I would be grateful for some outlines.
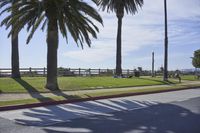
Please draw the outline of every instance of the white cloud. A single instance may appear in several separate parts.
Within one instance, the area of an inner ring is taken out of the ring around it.
[[[164,0],[144,0],[144,5],[142,9],[138,11],[138,13],[134,15],[125,15],[123,21],[122,41],[123,53],[123,64],[124,68],[135,66],[146,66],[148,69],[150,59],[151,49],[156,50],[156,54],[160,54],[156,61],[159,67],[163,62],[163,48],[164,18],[163,14],[164,14],[163,4]],[[195,49],[199,48],[200,36],[200,0],[167,0],[168,4],[169,36],[169,52],[176,52],[169,55],[176,55],[168,58],[175,59],[168,64],[172,67],[178,65],[184,67],[191,67],[191,63],[189,57]],[[60,39],[59,54],[59,65],[65,66],[69,66],[73,63],[75,67],[99,67],[103,66],[105,68],[115,66],[116,44],[117,20],[115,13],[100,12],[104,20],[104,27],[98,24],[100,28],[100,34],[98,34],[98,39],[92,41],[92,48],[86,48],[83,50],[76,48],[69,35],[69,45],[66,46],[65,40]],[[45,43],[46,34],[41,32],[36,33],[29,46],[24,45],[27,33],[23,31],[21,32],[25,35],[20,35],[20,60],[21,66],[35,66],[36,64],[40,66],[45,66],[46,62],[46,41]],[[5,67],[10,66],[10,47],[6,46],[10,44],[10,39],[6,39],[7,30],[5,32],[4,27],[0,29],[2,34],[1,39],[2,43],[0,54],[1,66]],[[38,56],[30,58],[27,53],[32,53],[35,48]],[[187,59],[187,62],[180,62],[182,58]],[[36,60],[37,57],[41,57],[41,61]],[[183,54],[178,55],[175,53],[183,53]],[[27,60],[31,60],[31,62],[27,63]],[[184,53],[182,49],[185,49]],[[89,2],[89,0],[84,1]]]
[[[102,42],[96,42],[95,46],[94,46],[91,48],[84,48],[84,50],[78,49],[80,50],[70,51],[67,52],[63,55],[73,59],[82,61],[88,63],[102,62],[103,61],[106,59],[108,59],[114,55],[116,53],[113,50],[113,45],[109,45],[113,43],[104,44],[100,44],[102,45],[98,44]]]
[[[122,55],[127,56],[131,53],[137,50],[141,50],[142,48],[154,45],[158,45],[163,44],[164,35],[163,37],[164,29],[164,17],[163,0],[145,0],[144,6],[143,6],[142,10],[139,10],[138,13],[133,16],[131,15],[125,15],[123,21],[122,40],[122,51],[123,49]],[[65,56],[77,60],[88,63],[89,62],[102,62],[107,61],[112,58],[115,58],[116,44],[117,21],[116,17],[114,13],[109,14],[105,12],[100,12],[104,20],[104,28],[100,28],[100,33],[98,36],[98,40],[93,40],[93,45],[91,49],[86,48],[85,50],[79,50],[69,51],[63,54]],[[178,42],[179,46],[182,41],[190,40],[190,37],[195,44],[199,35],[199,31],[198,34],[194,34],[194,31],[188,32],[191,27],[184,27],[183,25],[179,25],[182,21],[187,20],[199,20],[198,16],[200,11],[200,0],[168,0],[168,9],[169,27],[169,31],[170,41],[174,44]]]

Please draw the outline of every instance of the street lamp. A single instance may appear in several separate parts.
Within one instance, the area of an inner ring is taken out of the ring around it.
[[[168,34],[167,19],[167,2],[168,1],[164,0],[164,7],[165,21],[165,34],[164,49],[164,67],[163,76],[163,80],[166,81],[168,80]]]
[[[152,77],[156,76],[155,75],[154,68],[154,50],[152,53]]]

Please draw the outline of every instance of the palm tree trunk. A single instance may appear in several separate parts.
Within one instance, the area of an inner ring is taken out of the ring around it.
[[[14,78],[21,78],[19,68],[19,55],[18,40],[18,34],[12,34],[11,39],[11,64],[12,72],[11,77]],[[15,12],[16,9],[12,9],[12,12]],[[14,3],[16,1],[13,1],[13,5]]]
[[[11,57],[11,61],[12,73],[11,77],[14,78],[20,78],[21,76],[20,77],[19,66],[19,56],[18,41],[18,34],[17,36],[13,36],[12,34],[11,41],[11,46],[12,44],[11,48],[12,46],[11,51],[12,49],[11,54],[12,54]]]
[[[165,48],[164,53],[164,69],[163,73],[164,71],[163,76],[163,80],[166,81],[168,80],[168,29],[167,25],[168,27],[167,22],[167,2],[168,1],[164,0],[164,4],[165,18],[165,46],[164,50]]]
[[[122,75],[122,71],[121,64],[122,63],[121,58],[122,58],[121,53],[122,48],[121,47],[121,38],[122,24],[122,17],[118,17],[118,24],[117,39],[117,44],[116,59],[116,76],[121,76]]]
[[[47,82],[45,87],[50,90],[57,90],[59,89],[57,81],[57,57],[58,41],[58,29],[56,20],[53,20],[49,19],[48,27],[47,40]]]

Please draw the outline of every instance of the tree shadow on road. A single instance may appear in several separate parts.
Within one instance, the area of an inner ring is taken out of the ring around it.
[[[181,104],[177,103],[167,104],[145,101],[140,101],[128,100],[122,99],[124,100],[92,101],[73,104],[68,104],[56,106],[52,106],[44,107],[43,109],[39,108],[34,108],[24,112],[23,113],[24,116],[27,116],[31,119],[16,118],[15,121],[24,125],[32,126],[36,126],[42,127],[45,133],[76,133],[74,132],[83,133],[92,133],[90,132],[99,133],[200,133],[200,126],[199,128],[200,121],[200,114],[199,107],[196,107],[197,112],[192,112]],[[190,99],[187,103],[199,102],[200,98],[196,98],[194,99]],[[33,120],[30,118],[37,118],[37,120]]]
[[[52,126],[45,129],[46,133],[71,133],[75,130],[80,129],[79,131],[85,132],[104,133],[200,133],[200,126],[199,128],[200,121],[200,115],[192,112],[189,110],[180,106],[173,104],[156,104],[158,105],[153,105],[146,108],[142,108],[137,110],[131,111],[124,111],[120,112],[110,113],[110,116],[93,116],[85,117],[81,119],[74,119],[68,122],[56,124]],[[141,101],[140,104],[144,104]],[[117,104],[121,106],[123,105]]]

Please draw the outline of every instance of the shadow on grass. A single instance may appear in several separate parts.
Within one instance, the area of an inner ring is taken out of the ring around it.
[[[41,102],[49,101],[53,101],[53,99],[46,97],[45,97],[42,95],[40,93],[37,89],[30,85],[29,83],[22,79],[18,78],[13,78],[16,82],[20,84],[23,88],[25,88],[28,93],[29,93],[31,97],[36,99]]]
[[[27,92],[31,93],[32,92],[36,93],[39,92],[38,90],[29,84],[29,83],[22,79],[18,78],[13,78],[16,82],[20,84],[21,86],[27,90]]]
[[[140,79],[152,81],[158,82],[164,84],[176,84],[176,83],[169,81],[164,81],[157,79],[144,78],[140,78]]]
[[[76,99],[81,97],[73,95],[68,95],[61,90],[60,89],[55,91],[50,91],[51,93],[57,96],[60,96],[66,99],[66,100],[69,99]]]
[[[45,97],[42,95],[41,94],[39,91],[27,82],[25,80],[17,78],[13,78],[16,82],[20,84],[23,88],[25,88],[27,92],[31,95],[31,97],[36,99],[40,101],[41,102],[51,101],[55,101],[55,100],[49,97]],[[49,90],[49,92],[57,96],[60,96],[66,99],[73,99],[78,98],[80,97],[68,95],[64,93],[60,90],[56,90],[56,91]]]

